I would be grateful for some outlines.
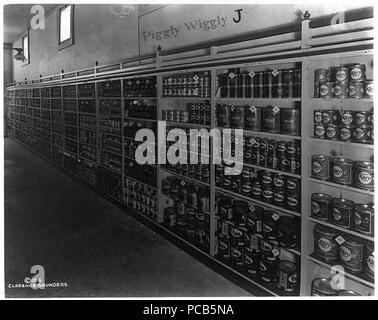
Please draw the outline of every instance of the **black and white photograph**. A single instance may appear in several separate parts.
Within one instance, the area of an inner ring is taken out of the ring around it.
[[[8,2],[2,4],[3,69],[2,75],[3,113],[2,219],[1,296],[6,300],[96,299],[141,300],[135,315],[159,318],[198,317],[209,315],[238,315],[236,300],[375,300],[374,261],[375,250],[374,197],[374,3],[366,1],[279,1],[242,1],[238,2],[97,2],[50,3]],[[180,307],[170,304],[171,299],[187,303]]]

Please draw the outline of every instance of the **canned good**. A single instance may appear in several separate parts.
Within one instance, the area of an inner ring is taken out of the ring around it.
[[[352,138],[353,138],[353,134],[355,130],[354,131],[354,126],[340,126],[339,129],[339,135],[340,141],[345,142],[351,142]]]
[[[335,239],[339,234],[333,229],[320,225],[316,224],[314,228],[314,252],[318,257],[327,262],[334,262],[338,260],[338,244]]]
[[[349,79],[349,69],[345,67],[335,67],[334,70],[334,81],[348,81]]]
[[[349,83],[349,87],[348,89],[350,98],[362,99],[364,96],[364,83],[362,82],[356,82],[354,81]]]
[[[345,81],[337,81],[336,83],[335,81],[334,92],[334,97],[336,98],[343,99],[348,98],[349,83]]]
[[[247,202],[240,200],[235,200],[233,204],[233,220],[236,225],[243,226],[246,224],[248,214],[249,210],[249,207]]]
[[[244,128],[245,112],[245,107],[243,106],[231,106],[231,127],[234,128]]]
[[[366,69],[365,65],[359,64],[356,64],[349,66],[349,77],[350,81],[361,82],[365,81],[366,79]]]
[[[374,96],[374,87],[373,80],[367,80],[365,83],[365,97],[367,98],[371,98],[371,100]]]
[[[187,111],[181,111],[180,114],[180,122],[186,123],[189,122],[189,112]]]
[[[326,82],[330,80],[330,70],[328,69],[316,69],[314,73],[314,81],[317,82]]]
[[[230,238],[226,236],[220,235],[218,235],[218,256],[223,259],[227,261],[230,259]]]
[[[364,246],[358,238],[350,236],[343,236],[345,242],[342,243],[339,248],[340,262],[348,271],[353,272],[362,272],[363,263],[363,254]]]
[[[334,94],[334,83],[332,82],[322,82],[324,83],[319,83],[319,97],[322,98],[333,98]]]
[[[352,223],[352,219],[354,204],[354,202],[346,199],[340,198],[336,198],[332,200],[332,212],[329,218],[335,225],[338,225],[348,229],[351,228]]]
[[[244,258],[244,245],[241,245],[233,243],[232,242],[230,250],[231,260],[232,264],[237,267],[243,267],[245,259]]]
[[[176,215],[175,208],[173,207],[168,207],[164,209],[164,220],[166,224],[170,227],[174,227],[176,224]]]
[[[272,107],[265,107],[263,110],[263,130],[264,132],[275,133],[280,133],[280,108],[276,106]]]
[[[263,255],[260,260],[260,265],[259,269],[261,278],[262,281],[267,285],[273,286],[276,282],[277,272],[277,259],[269,259],[267,258]]]
[[[250,130],[257,131],[261,131],[261,116],[262,112],[260,107],[252,106],[247,106],[245,110],[245,129]]]
[[[227,128],[231,127],[230,126],[230,117],[231,111],[229,106],[227,105],[217,105],[217,126]]]
[[[332,198],[330,195],[322,193],[313,193],[311,197],[311,216],[318,219],[323,220],[327,220],[331,215],[331,204]]]
[[[365,254],[364,258],[365,270],[366,273],[369,278],[374,279],[374,244],[373,242],[370,242],[366,245],[365,250]]]
[[[286,198],[286,194],[282,188],[274,188],[273,191],[273,202],[276,206],[280,207],[284,207]]]
[[[314,126],[314,136],[315,138],[324,139],[325,137],[326,129],[323,124],[318,124]]]
[[[294,217],[282,216],[279,223],[278,230],[278,241],[281,246],[288,248],[294,248],[297,246],[298,236],[298,226],[297,221]]]
[[[339,111],[339,120],[340,118],[341,125],[349,126],[353,124],[354,118],[355,115],[353,111],[346,110],[344,111]]]
[[[245,253],[244,257],[245,261],[245,266],[247,273],[253,277],[257,277],[259,271],[260,263],[260,252],[257,252],[253,250],[246,248],[244,253]]]
[[[331,124],[329,124],[325,126],[325,138],[328,140],[338,140],[339,136],[339,127],[337,125]]]
[[[374,191],[374,164],[371,162],[369,162],[358,161],[354,163],[355,171],[355,175],[354,179],[356,188],[359,188],[370,191]]]
[[[299,109],[289,108],[282,108],[281,111],[280,119],[281,123],[280,122],[281,133],[289,135],[296,135],[296,136],[300,135],[300,111]]]
[[[327,125],[329,124],[338,125],[339,121],[339,112],[336,110],[324,110],[322,113],[322,120],[323,124]]]
[[[330,176],[330,161],[331,161],[329,156],[319,154],[317,155],[313,155],[312,158],[312,177],[318,179],[326,181],[329,180]]]
[[[329,279],[321,278],[317,278],[312,281],[311,292],[311,296],[334,296],[337,294],[337,290],[332,287],[331,280]]]
[[[367,235],[373,235],[374,231],[374,208],[369,204],[356,204],[354,208],[353,226],[354,230]]]
[[[218,214],[222,219],[231,220],[233,219],[233,198],[231,197],[227,197],[223,196],[219,202],[218,207]]]
[[[262,226],[262,231],[264,238],[271,240],[276,240],[278,231],[278,221],[280,217],[276,212],[272,211],[266,211],[264,215],[265,215],[263,219]]]
[[[314,118],[313,116],[314,123],[319,124],[323,123],[322,122],[322,112],[323,114],[322,110],[314,110]]]
[[[260,182],[256,181],[253,185],[252,190],[252,197],[259,200],[261,198],[262,192],[262,186]]]
[[[285,207],[289,210],[297,212],[300,212],[300,197],[299,193],[295,192],[291,192],[287,191],[286,196]]]
[[[296,286],[297,282],[297,277],[298,277],[295,263],[292,262],[287,260],[282,260],[279,262],[278,269],[278,287],[282,289],[286,292],[293,292]]]
[[[250,232],[254,234],[260,234],[262,231],[262,222],[264,210],[264,208],[260,206],[252,204],[250,204],[249,207],[248,215],[247,220],[247,226]]]
[[[273,199],[274,195],[272,186],[263,184],[262,189],[262,201],[264,201],[266,203],[273,203]]]
[[[346,185],[352,185],[353,181],[352,171],[353,165],[353,161],[345,158],[337,158],[337,157],[332,159],[331,166],[331,180],[336,183]]]

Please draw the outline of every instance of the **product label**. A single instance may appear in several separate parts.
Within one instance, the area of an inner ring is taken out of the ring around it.
[[[350,72],[350,76],[352,80],[360,80],[358,79],[362,78],[363,74],[361,69],[359,68],[353,68]]]
[[[350,139],[351,135],[351,131],[347,128],[342,128],[340,131],[340,135],[343,140],[345,140]]]
[[[318,241],[318,246],[321,251],[326,252],[330,252],[332,248],[332,242],[325,238],[320,238]]]
[[[373,84],[368,84],[365,89],[366,94],[368,97],[372,97],[373,95]]]
[[[374,256],[372,255],[368,257],[367,260],[367,265],[368,269],[372,271],[373,273],[374,271]]]
[[[373,178],[372,177],[370,173],[369,172],[365,172],[363,171],[359,173],[358,178],[359,182],[365,185],[369,185],[372,181]]]
[[[343,176],[343,170],[342,168],[338,166],[334,166],[333,169],[333,173],[334,177],[339,178]]]
[[[335,137],[336,133],[336,129],[333,127],[327,127],[326,132],[326,134],[328,138],[332,138]]]
[[[276,178],[278,177],[274,178],[274,186],[278,187],[282,187],[284,184],[284,180],[280,178]]]
[[[318,214],[320,211],[320,207],[318,203],[313,201],[311,205],[313,215],[314,214]]]
[[[353,115],[351,113],[347,112],[343,114],[342,117],[342,123],[344,123],[346,125],[350,125],[353,121]]]
[[[347,75],[345,71],[343,70],[338,70],[336,73],[336,77],[337,81],[344,81],[347,77]]]
[[[317,122],[321,122],[322,120],[322,113],[321,111],[318,111],[314,112],[314,121]]]
[[[351,96],[355,96],[357,92],[357,89],[355,85],[349,85],[349,95]]]
[[[329,89],[327,85],[321,85],[319,88],[319,92],[321,96],[325,96],[328,95],[329,91]]]
[[[332,217],[333,215],[334,220],[338,221],[341,220],[342,215],[340,211],[338,209],[334,208],[333,207],[333,212]]]
[[[356,124],[363,124],[365,122],[366,118],[364,114],[359,112],[360,113],[356,113],[355,117],[356,121]]]
[[[360,215],[357,211],[355,211],[354,218],[354,223],[356,226],[360,226],[362,222],[362,219]]]
[[[352,253],[349,248],[348,248],[344,246],[340,246],[340,251],[339,249],[341,259],[346,262],[351,260],[352,258]]]
[[[317,163],[319,162],[314,161],[312,165],[312,168],[313,172],[317,174],[321,172],[322,168],[321,164]]]

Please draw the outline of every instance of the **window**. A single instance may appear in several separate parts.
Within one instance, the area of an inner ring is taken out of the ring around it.
[[[73,5],[66,5],[58,10],[58,46],[59,50],[67,47],[72,45],[73,43]]]
[[[25,58],[23,61],[23,65],[26,65],[30,63],[30,57],[29,40],[29,31],[27,31],[22,37],[22,45],[23,53]]]

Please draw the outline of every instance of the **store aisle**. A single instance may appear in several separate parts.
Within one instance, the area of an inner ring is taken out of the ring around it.
[[[74,181],[67,175],[13,141],[5,138],[5,238],[6,296],[12,297],[85,296],[123,296],[127,297],[154,296],[243,296],[250,294],[202,264],[166,240],[90,190]],[[44,266],[46,283],[68,283],[66,287],[51,287],[44,290],[34,290],[30,288],[13,288],[19,284],[23,284],[26,277],[30,277],[30,268],[34,265]]]

